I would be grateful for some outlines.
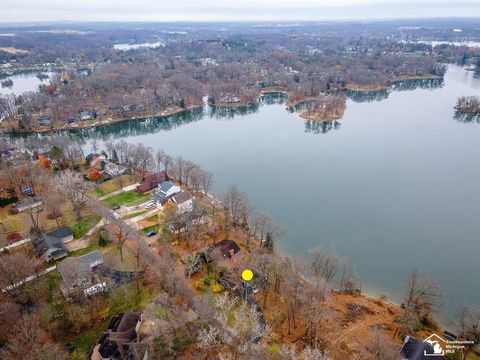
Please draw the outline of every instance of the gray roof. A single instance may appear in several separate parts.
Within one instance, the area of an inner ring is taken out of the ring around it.
[[[51,232],[46,234],[47,236],[62,239],[66,237],[73,236],[73,234],[72,230],[68,227],[61,227]]]
[[[57,267],[66,285],[73,288],[73,285],[78,285],[82,283],[87,283],[87,285],[91,282],[92,274],[92,267],[97,265],[103,262],[102,257],[98,250],[89,253],[82,256],[76,257],[70,257],[62,261]]]
[[[124,166],[113,163],[110,162],[105,165],[105,170],[108,172],[112,172],[116,174],[122,172],[126,171],[128,169]]]
[[[35,238],[32,242],[36,255],[41,257],[49,250],[55,250],[55,255],[59,256],[63,256],[63,252],[65,255],[69,253],[68,252],[61,238],[53,237],[46,234],[42,234]]]
[[[181,191],[183,192],[178,193],[172,197],[172,199],[175,203],[180,204],[192,199],[192,197],[190,193],[185,191]]]
[[[165,181],[160,184],[158,188],[159,188],[159,190],[166,193],[170,188],[174,186],[174,184],[168,181]]]
[[[160,202],[162,205],[166,203],[171,197],[171,195],[169,196],[167,196],[163,193],[158,193],[152,197],[152,200],[156,202]]]

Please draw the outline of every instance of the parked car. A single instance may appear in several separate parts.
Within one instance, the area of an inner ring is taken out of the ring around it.
[[[146,233],[146,237],[150,237],[155,235],[158,233],[154,230],[151,230]]]
[[[144,204],[144,208],[146,209],[150,209],[155,207],[155,205],[156,207],[155,202],[151,201],[152,202],[146,202],[148,203]]]
[[[115,219],[119,219],[120,217],[120,215],[113,209],[111,210],[110,211],[110,212],[114,218]]]

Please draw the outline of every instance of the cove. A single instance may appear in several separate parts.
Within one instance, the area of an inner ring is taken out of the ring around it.
[[[102,137],[144,144],[193,161],[214,174],[214,193],[220,193],[233,184],[246,194],[256,209],[269,213],[286,232],[278,244],[282,250],[303,255],[316,246],[335,251],[338,255],[348,257],[355,266],[365,290],[372,295],[387,294],[389,299],[400,301],[403,281],[409,269],[417,268],[424,274],[437,280],[444,291],[446,302],[441,318],[447,322],[452,319],[461,303],[480,304],[480,165],[480,125],[477,120],[455,116],[453,108],[458,97],[480,93],[480,79],[477,74],[450,65],[444,79],[409,81],[396,84],[389,90],[370,93],[349,92],[344,118],[335,122],[306,122],[297,115],[301,107],[286,109],[283,94],[266,95],[253,105],[234,109],[203,108],[163,118],[127,121],[93,129],[78,130],[73,133],[86,139],[94,132]]]

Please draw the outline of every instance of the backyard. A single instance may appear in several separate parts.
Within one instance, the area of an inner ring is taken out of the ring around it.
[[[141,204],[149,200],[151,196],[148,194],[140,194],[133,191],[129,191],[120,193],[102,201],[104,204],[110,208],[114,208],[123,205],[129,206],[133,206]]]
[[[96,187],[95,188],[95,193],[99,196],[103,196],[112,192],[120,190],[121,188],[132,184],[136,182],[137,180],[135,175],[122,175],[122,176],[106,181]]]

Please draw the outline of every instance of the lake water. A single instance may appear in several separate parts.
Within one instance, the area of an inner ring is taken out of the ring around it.
[[[388,294],[388,298],[399,301],[405,274],[414,267],[438,281],[446,295],[447,304],[442,318],[448,321],[462,303],[480,304],[480,165],[480,124],[474,119],[455,120],[453,107],[458,96],[480,94],[480,77],[459,67],[450,66],[443,81],[427,81],[399,83],[392,92],[351,93],[343,119],[333,123],[304,122],[296,112],[287,112],[281,95],[268,96],[253,106],[235,110],[206,109],[160,119],[122,122],[101,128],[79,131],[83,137],[95,131],[104,136],[147,145],[192,160],[215,175],[214,192],[220,193],[233,183],[246,193],[256,208],[270,214],[287,231],[280,241],[281,249],[292,253],[307,254],[308,249],[318,246],[348,257],[354,263],[366,290],[374,294]]]
[[[418,43],[421,43],[428,44],[434,47],[438,45],[445,45],[443,44],[450,45],[460,46],[475,47],[480,47],[480,42],[474,41],[460,41],[462,42],[456,41],[418,41]]]
[[[27,73],[22,73],[0,78],[0,82],[9,79],[13,80],[13,85],[10,87],[2,87],[0,84],[0,95],[12,94],[19,95],[25,92],[38,91],[39,85],[44,84],[48,84],[52,75],[55,73],[51,72],[41,72],[49,77],[48,78],[41,80],[37,77],[38,72],[29,72]]]
[[[164,47],[165,43],[161,41],[157,41],[159,42],[149,42],[137,44],[115,44],[114,47],[115,50],[124,51],[134,50],[142,48],[155,48]]]

